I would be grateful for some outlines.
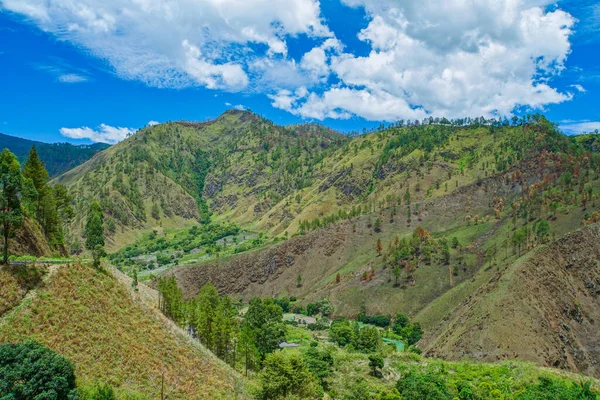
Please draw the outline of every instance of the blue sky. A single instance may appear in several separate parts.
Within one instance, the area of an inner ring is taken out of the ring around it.
[[[541,111],[571,134],[600,128],[600,5],[588,0],[553,2],[541,0],[478,0],[471,3],[457,0],[440,1],[358,0],[151,0],[0,0],[0,132],[47,142],[68,141],[78,143],[94,141],[114,142],[149,123],[173,120],[203,120],[213,118],[232,107],[248,108],[280,124],[316,121],[345,132],[401,119],[420,119],[427,116],[496,116]]]

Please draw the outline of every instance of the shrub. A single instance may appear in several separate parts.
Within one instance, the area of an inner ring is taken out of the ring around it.
[[[71,362],[42,345],[35,342],[28,342],[21,344],[0,344],[0,398],[7,399],[26,399],[31,400],[54,399],[67,399],[76,397],[74,367]]]

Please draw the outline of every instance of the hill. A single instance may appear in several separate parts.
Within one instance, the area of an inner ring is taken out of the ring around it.
[[[266,214],[265,197],[272,198],[291,193],[299,187],[307,184],[304,180],[310,176],[308,171],[333,149],[332,145],[347,140],[338,134],[319,126],[309,126],[290,128],[276,126],[253,113],[231,110],[215,120],[204,123],[173,122],[145,128],[126,140],[97,155],[87,162],[55,179],[56,183],[66,184],[75,199],[75,211],[80,218],[74,222],[72,231],[81,232],[87,206],[91,200],[99,201],[107,217],[110,249],[114,249],[129,244],[153,228],[187,227],[208,221],[213,214],[215,220],[243,223],[253,227],[256,216]],[[243,195],[239,202],[236,194],[226,201],[228,195],[219,180],[224,177],[231,178]],[[248,215],[231,219],[225,209],[236,210]],[[271,167],[272,156],[279,161]]]
[[[337,214],[335,219],[320,218],[303,225],[304,234],[285,241],[240,254],[217,258],[194,265],[179,266],[161,274],[175,277],[185,296],[193,298],[204,283],[213,282],[221,292],[240,294],[247,300],[253,296],[295,296],[305,303],[326,298],[335,306],[337,316],[354,316],[363,310],[372,315],[404,312],[414,316],[430,334],[420,345],[431,353],[458,359],[462,356],[492,360],[517,357],[539,363],[599,375],[594,366],[599,362],[594,343],[600,338],[588,325],[571,329],[572,338],[565,337],[564,328],[546,329],[547,338],[536,343],[535,329],[527,346],[512,346],[521,336],[505,330],[519,323],[544,324],[553,314],[573,309],[574,299],[589,296],[583,280],[573,287],[569,304],[521,317],[504,313],[501,322],[488,324],[484,299],[496,301],[498,296],[522,296],[513,292],[517,282],[503,286],[504,293],[493,285],[499,275],[520,267],[525,259],[556,239],[564,256],[578,251],[575,242],[560,238],[580,228],[582,223],[597,221],[600,189],[599,153],[587,146],[588,140],[567,138],[543,122],[539,124],[493,129],[486,127],[454,128],[452,145],[465,154],[465,145],[476,160],[462,163],[449,157],[448,147],[435,148],[428,157],[439,160],[429,170],[419,163],[412,174],[404,175],[404,196],[396,196],[394,201],[369,204],[366,211]],[[554,297],[553,285],[534,280],[522,293],[534,293],[541,299]],[[542,265],[527,266],[538,278],[557,268],[550,260],[561,260],[557,254]],[[446,332],[450,317],[456,319],[457,327],[472,327],[470,341],[463,335]],[[570,287],[574,278],[567,274],[555,276],[557,287]],[[469,353],[470,346],[485,341],[488,335],[503,343],[491,341],[481,350]],[[591,274],[587,280],[595,284],[593,266],[584,263],[582,273]],[[380,178],[375,178],[371,197],[381,196]],[[438,179],[442,182],[426,191],[416,185]],[[575,343],[585,337],[590,346],[564,344],[560,335]],[[588,256],[600,249],[590,234]],[[599,305],[593,300],[588,306],[593,316]],[[522,301],[514,306],[524,312],[529,308]],[[388,177],[392,183],[400,178],[391,172]],[[502,311],[507,304],[501,303],[495,308]],[[444,160],[439,153],[445,153],[450,161]],[[446,188],[445,181],[455,184]]]
[[[32,146],[36,146],[40,158],[44,163],[51,177],[55,177],[83,163],[88,160],[97,153],[109,147],[109,145],[98,143],[90,145],[75,145],[68,143],[61,143],[51,144],[15,137],[0,133],[0,149],[7,148],[16,155],[20,163],[24,163]]]
[[[316,125],[279,127],[248,111],[230,111],[213,121],[199,124],[176,122],[146,128],[55,180],[66,185],[75,199],[77,216],[73,231],[81,233],[88,203],[99,200],[106,214],[111,260],[127,273],[144,270],[144,278],[175,276],[186,298],[193,298],[204,284],[212,281],[221,293],[241,296],[245,301],[254,296],[296,296],[302,304],[328,298],[338,316],[393,314],[400,311],[415,317],[430,334],[420,345],[426,350],[443,354],[458,345],[441,335],[451,315],[458,319],[467,301],[477,298],[502,271],[514,269],[536,250],[598,219],[600,187],[600,156],[595,135],[569,139],[541,115],[530,116],[518,122],[473,120],[402,122],[354,137],[344,136]],[[598,375],[592,365],[600,359],[590,351],[584,363],[578,363],[553,339],[533,349],[553,356],[530,356],[531,349],[515,351],[519,358]],[[470,326],[485,317],[473,312],[461,325]],[[476,330],[473,342],[480,340],[485,331]],[[566,285],[570,278],[563,274],[558,285]],[[490,298],[500,294],[490,288]],[[499,336],[503,329],[490,327]],[[518,341],[515,334],[505,342]]]
[[[599,298],[600,294],[600,270],[598,262],[600,258],[600,225],[596,224],[567,235],[563,238],[496,272],[493,278],[462,303],[454,312],[445,316],[436,329],[429,332],[422,344],[428,355],[450,359],[459,359],[465,356],[479,360],[494,361],[516,358],[533,360],[541,364],[580,371],[589,375],[600,376],[597,353],[600,341],[595,324],[600,318]],[[511,333],[518,326],[518,336]]]
[[[120,282],[108,272],[100,271],[81,265],[70,265],[61,267],[52,266],[34,289],[30,288],[26,298],[17,306],[0,317],[0,342],[19,342],[29,339],[34,339],[75,362],[78,386],[89,386],[98,381],[114,386],[120,398],[158,398],[161,392],[161,381],[164,373],[164,384],[169,398],[187,399],[192,398],[220,399],[245,398],[243,381],[234,371],[176,328],[144,300],[149,296],[153,303],[157,300],[144,292],[128,292]],[[11,283],[6,286],[16,290],[19,280],[9,279],[12,273],[0,269],[2,280]],[[19,298],[18,293],[11,298]]]

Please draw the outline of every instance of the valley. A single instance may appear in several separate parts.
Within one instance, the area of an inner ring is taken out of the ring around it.
[[[35,340],[74,362],[78,386],[91,392],[99,381],[114,388],[117,398],[155,398],[161,395],[158,380],[173,382],[170,398],[290,398],[372,399],[421,398],[531,398],[545,391],[596,399],[600,337],[595,326],[600,308],[600,157],[597,134],[568,137],[538,113],[512,121],[479,119],[402,121],[361,134],[345,135],[316,124],[281,126],[248,111],[230,110],[216,119],[202,123],[174,122],[149,126],[60,174],[50,176],[30,154],[21,170],[18,158],[3,152],[6,175],[20,176],[35,192],[18,187],[19,220],[7,242],[8,264],[0,272],[0,343]],[[286,367],[295,371],[287,382],[276,379]],[[64,260],[48,268],[42,257]],[[292,345],[280,351],[281,342]]]

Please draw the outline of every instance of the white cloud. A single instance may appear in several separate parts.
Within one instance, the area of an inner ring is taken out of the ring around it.
[[[148,126],[154,126],[160,124],[160,122],[152,120],[148,122],[147,125]]]
[[[262,58],[287,57],[287,38],[303,34],[313,37],[329,37],[333,35],[321,19],[319,0],[77,0],[2,0],[2,7],[25,16],[45,31],[70,42],[109,62],[119,76],[125,79],[139,80],[151,86],[179,88],[197,86],[233,91],[241,90],[248,85],[247,64]],[[250,44],[266,45],[266,51],[259,51]]]
[[[369,25],[357,36],[372,47],[367,56],[357,56],[349,52],[332,56],[328,68],[340,81],[335,87],[327,88],[321,93],[316,89],[304,102],[277,94],[272,97],[273,105],[306,117],[322,119],[346,117],[349,113],[376,120],[391,120],[411,118],[424,114],[450,117],[510,115],[516,108],[543,109],[546,105],[569,101],[574,95],[559,91],[551,85],[551,79],[563,71],[565,61],[571,50],[570,39],[575,19],[562,10],[546,11],[544,6],[550,1],[536,0],[478,0],[474,1],[452,0],[442,2],[435,0],[406,1],[378,0],[343,0],[348,6],[363,6],[371,19]],[[322,65],[323,56],[315,53],[315,65]]]
[[[69,84],[86,82],[90,80],[88,72],[82,69],[75,68],[65,61],[59,58],[54,57],[49,60],[49,63],[39,64],[34,64],[33,67],[38,70],[46,72],[49,74],[54,76],[57,82],[65,83]]]
[[[590,133],[596,130],[600,130],[600,121],[592,121],[586,120],[578,121],[567,120],[561,121],[560,126],[563,132],[567,134],[573,134]]]
[[[510,115],[516,109],[543,109],[548,105],[569,101],[575,94],[559,90],[553,84],[553,79],[562,73],[571,50],[571,39],[576,20],[549,0],[341,0],[346,6],[363,8],[369,21],[368,26],[358,33],[358,38],[371,48],[369,53],[359,55],[344,46],[327,27],[321,15],[320,0],[70,0],[1,0],[4,8],[25,16],[42,29],[107,61],[121,78],[141,81],[151,86],[175,88],[201,86],[216,90],[267,93],[274,107],[308,118],[346,118],[355,115],[374,120],[397,120],[432,115],[449,117]],[[305,34],[315,40],[313,48],[293,58],[288,50],[290,39]],[[574,89],[581,93],[582,86],[573,85]]]
[[[57,80],[60,82],[65,83],[79,83],[88,81],[88,78],[82,75],[76,74],[65,74],[58,76]]]
[[[135,133],[138,130],[131,128],[117,127],[113,127],[102,123],[96,130],[88,127],[72,128],[61,128],[60,132],[63,136],[75,139],[89,139],[94,142],[98,142],[110,144],[114,144]]]
[[[569,86],[575,88],[578,92],[582,93],[586,93],[587,91],[582,85],[578,84],[573,84]]]

